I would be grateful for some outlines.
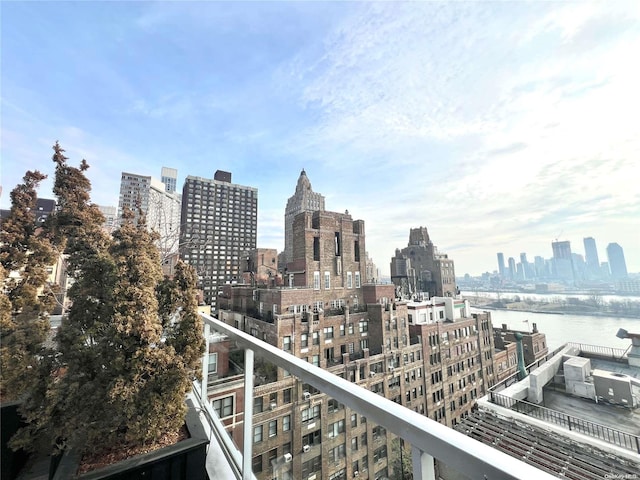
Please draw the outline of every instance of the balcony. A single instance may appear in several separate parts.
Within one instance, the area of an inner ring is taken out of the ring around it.
[[[212,440],[208,451],[207,468],[209,478],[217,478],[250,480],[254,478],[252,471],[253,429],[254,356],[283,368],[296,378],[312,386],[388,431],[412,445],[413,479],[435,480],[434,458],[471,479],[494,478],[507,479],[534,478],[542,480],[556,478],[547,473],[374,393],[255,338],[208,315],[201,314],[205,327],[205,338],[209,339],[213,331],[225,334],[244,349],[244,412],[242,425],[244,436],[243,445],[238,448],[233,443],[203,392],[208,390],[197,382],[194,383],[193,395],[199,403]],[[203,359],[203,378],[208,379],[208,363],[206,355]]]

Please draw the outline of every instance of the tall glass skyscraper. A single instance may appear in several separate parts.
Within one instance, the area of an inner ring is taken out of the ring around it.
[[[502,252],[498,252],[500,253],[497,253],[498,267],[498,271],[501,278],[505,278],[505,268],[504,255]]]
[[[614,279],[619,279],[626,278],[628,274],[623,249],[619,244],[615,243],[610,243],[606,248],[611,277]]]
[[[599,276],[600,270],[600,265],[595,239],[592,237],[587,237],[583,239],[585,251],[585,260],[587,268],[588,273],[593,276]]]

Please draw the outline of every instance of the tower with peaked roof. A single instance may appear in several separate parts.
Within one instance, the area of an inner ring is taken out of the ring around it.
[[[325,200],[324,196],[313,191],[311,184],[303,168],[298,179],[294,195],[288,199],[285,214],[285,247],[284,251],[285,263],[293,262],[293,222],[296,215],[303,212],[325,211]]]

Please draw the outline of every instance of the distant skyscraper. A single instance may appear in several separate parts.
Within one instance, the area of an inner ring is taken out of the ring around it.
[[[501,278],[505,278],[505,270],[504,255],[502,252],[498,252],[500,253],[497,253],[498,267],[498,272]]]
[[[161,180],[165,186],[165,190],[170,193],[175,193],[177,186],[177,170],[172,168],[162,167],[161,174]]]
[[[615,243],[610,243],[606,248],[611,277],[614,279],[619,279],[626,278],[628,274],[623,249],[619,244]]]
[[[294,195],[288,199],[285,214],[285,246],[284,255],[286,263],[293,261],[293,222],[296,215],[303,212],[308,211],[325,210],[325,198],[321,194],[313,192],[310,182],[303,168],[300,174]]]
[[[516,265],[516,280],[520,281],[524,281],[525,279],[524,267],[522,263],[520,262],[519,261]]]
[[[532,268],[530,264],[527,259],[526,253],[520,253],[520,258],[523,270],[523,279],[529,280],[533,278],[534,277],[534,273]]]
[[[587,237],[583,239],[585,251],[585,260],[588,273],[592,276],[598,277],[600,272],[600,263],[597,250],[595,239],[592,237]]]
[[[508,259],[509,277],[513,281],[516,277],[517,272],[516,269],[516,263],[514,258],[513,257],[509,257]]]
[[[572,253],[569,241],[556,241],[552,243],[554,267],[554,274],[558,279],[570,282],[574,282],[574,275],[572,261]]]
[[[543,257],[539,256],[535,256],[534,259],[535,276],[538,277],[543,277],[547,276],[546,268],[545,267],[545,261]]]
[[[126,172],[122,172],[118,210],[118,220],[122,219],[122,213],[126,207],[133,211],[137,220],[141,211],[146,217],[147,229],[156,231],[161,237],[156,241],[163,259],[170,254],[177,253],[179,237],[180,213],[180,199],[176,194],[167,192],[163,183],[153,177]]]
[[[103,227],[107,232],[112,233],[117,227],[117,207],[113,206],[98,206],[98,207],[105,218],[105,222],[103,223]]]
[[[574,274],[574,279],[581,281],[588,279],[586,264],[582,255],[576,253],[572,253],[572,262]]]
[[[256,188],[231,184],[231,173],[217,170],[212,180],[188,175],[183,188],[180,239],[180,255],[185,262],[193,265],[198,274],[199,286],[203,291],[205,303],[216,307],[218,285],[240,281],[242,275],[241,266],[251,251],[256,248],[257,238],[257,215],[258,193]]]

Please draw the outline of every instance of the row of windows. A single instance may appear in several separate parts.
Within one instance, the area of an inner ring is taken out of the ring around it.
[[[361,288],[361,279],[360,272],[347,272],[346,288]],[[313,287],[316,291],[321,289],[321,276],[319,271],[313,271]],[[331,288],[331,272],[325,270],[324,275],[324,285],[323,289],[327,290]],[[355,285],[354,282],[354,277],[355,279]]]
[[[265,397],[259,396],[254,398],[254,402],[253,409],[254,413],[262,413],[264,410],[264,401]],[[282,405],[288,404],[292,402],[292,388],[287,388],[282,391]],[[278,401],[278,392],[272,392],[268,398],[268,407],[281,405]]]
[[[334,327],[323,327],[323,337],[325,341],[333,340],[334,336]],[[282,346],[283,350],[288,352],[292,351],[292,336],[284,336]],[[301,348],[307,348],[309,345],[309,333],[302,333],[300,336],[300,342]],[[368,333],[368,321],[363,319],[358,325],[360,334]],[[313,345],[320,345],[320,331],[314,331],[311,335]],[[349,323],[346,328],[349,334],[354,334],[354,323]],[[339,325],[340,336],[345,336],[345,325]],[[258,333],[256,329],[252,329],[251,334],[256,337]],[[255,335],[252,331],[255,330]],[[351,350],[349,353],[353,353]]]
[[[278,419],[270,420],[269,422],[262,424],[254,426],[253,433],[253,443],[261,443],[264,439],[265,430],[269,438],[272,438],[278,435],[278,420],[281,420],[282,432],[286,432],[290,431],[291,427],[291,415],[286,415]]]
[[[405,394],[406,397],[406,401],[409,402],[413,399],[414,400],[424,395],[424,390],[422,385],[419,386],[410,390],[407,390]]]

